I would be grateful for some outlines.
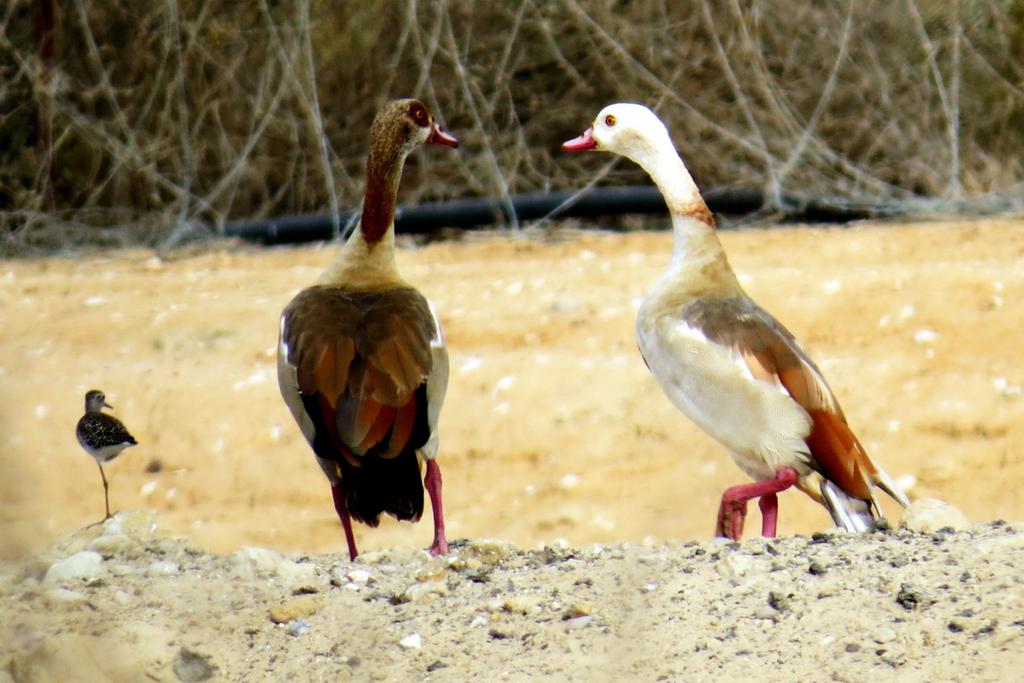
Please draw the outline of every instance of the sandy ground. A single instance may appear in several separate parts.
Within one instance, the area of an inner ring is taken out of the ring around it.
[[[130,554],[104,554],[113,577],[82,589],[99,619],[118,588],[130,593],[115,622],[150,623],[145,606],[213,576],[225,594],[210,605],[182,607],[165,628],[196,629],[218,610],[235,613],[261,585],[251,617],[284,597],[281,586],[254,578],[229,582],[230,553],[251,545],[309,556],[320,579],[335,571],[344,543],[327,485],[277,392],[274,359],[278,312],[296,291],[312,281],[336,251],[331,247],[295,249],[225,248],[197,255],[120,252],[83,258],[1,262],[0,280],[0,556],[29,559],[32,570],[17,562],[1,596],[56,601],[39,581],[50,561],[90,544],[77,530],[102,517],[102,490],[95,464],[79,448],[73,433],[86,389],[101,388],[141,444],[107,467],[114,509],[153,511],[161,531]],[[399,269],[437,305],[452,358],[452,375],[443,417],[440,448],[450,538],[498,538],[527,550],[563,543],[584,565],[594,560],[595,586],[621,575],[611,555],[570,550],[606,543],[638,567],[654,552],[664,586],[719,570],[695,548],[724,559],[723,550],[707,544],[721,490],[745,479],[720,448],[668,405],[634,348],[633,321],[638,300],[667,263],[671,235],[555,232],[513,238],[492,235],[401,250]],[[1024,367],[1019,354],[1024,295],[1024,222],[1010,219],[900,225],[867,224],[847,229],[794,228],[722,233],[731,260],[750,294],[798,335],[825,373],[866,448],[915,497],[938,497],[953,503],[976,522],[1024,519]],[[457,624],[444,616],[462,594],[455,590],[436,605],[394,608],[378,618],[419,623],[387,631],[423,630],[415,667],[352,669],[353,680],[379,670],[387,680],[458,680],[457,667],[426,670],[441,653],[428,651],[429,630],[471,629],[470,606],[459,606]],[[941,553],[928,555],[933,540],[885,536],[828,571],[834,582],[855,568],[872,576],[885,569],[890,545],[927,554],[924,590],[940,593],[969,584]],[[432,564],[412,551],[430,542],[429,519],[418,525],[384,522],[379,529],[356,528],[361,550],[399,553],[401,560],[380,560],[404,581]],[[748,627],[818,631],[817,613],[839,620],[845,607],[867,604],[896,584],[853,578],[830,608],[780,620],[756,618]],[[599,605],[605,636],[564,646],[584,655],[613,648],[611,640],[649,622],[647,616],[612,618],[602,596],[558,584],[571,598]],[[796,491],[780,495],[780,534],[804,535],[830,527],[826,513]],[[1012,585],[1006,606],[1020,612],[1020,551],[1014,550],[1007,571],[962,600],[983,601]],[[684,631],[640,638],[698,638],[685,623],[694,608],[707,637],[732,617],[699,601],[673,617]],[[498,567],[500,584],[547,580],[530,572],[535,554],[511,551]],[[1017,537],[1013,527],[978,527],[946,544],[969,558],[975,545]],[[163,598],[147,598],[146,571],[164,553],[181,573],[152,586]],[[546,627],[487,638],[533,652],[549,634]],[[317,639],[321,678],[338,679],[338,651]],[[793,658],[777,646],[745,655],[751,667]],[[202,635],[222,675],[231,681],[247,671],[230,662]],[[331,606],[333,636],[349,657],[343,607]],[[685,678],[697,671],[682,661],[641,680]],[[662,650],[655,645],[620,659],[626,674]],[[444,565],[445,582],[477,587],[464,567]],[[753,540],[737,554],[762,565],[772,553]],[[804,536],[778,542],[796,560],[806,557]],[[1016,627],[1000,615],[1003,636],[984,645],[1001,652]],[[223,626],[226,649],[246,641],[233,620]],[[310,594],[365,602],[343,587]],[[276,681],[272,660],[257,658],[259,676]],[[936,621],[941,637],[915,652],[933,652],[952,632]],[[866,666],[894,670],[860,644]],[[971,665],[998,680],[994,656]],[[260,630],[245,647],[275,648]],[[891,624],[908,661],[915,660],[900,628]],[[547,607],[552,629],[563,629],[559,610]],[[89,626],[96,638],[112,637],[104,626]],[[708,656],[687,640],[688,658]],[[883,609],[904,617],[889,595]],[[562,664],[538,655],[560,677]],[[801,640],[804,647],[840,646]]]
[[[149,513],[131,513],[65,538],[41,557],[0,575],[0,681],[397,681],[825,681],[1016,681],[1024,663],[1021,566],[1024,561],[1024,525],[982,525],[957,533],[823,534],[729,544],[708,542],[572,547],[557,545],[525,552],[501,542],[464,541],[443,559],[409,548],[368,551],[354,564],[336,554],[284,557],[270,549],[246,548],[226,556],[212,554],[153,533]]]

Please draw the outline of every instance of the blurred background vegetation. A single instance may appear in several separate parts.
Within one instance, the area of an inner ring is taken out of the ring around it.
[[[0,250],[45,249],[68,242],[169,244],[241,218],[356,208],[360,200],[368,124],[383,101],[402,96],[420,96],[463,144],[458,154],[413,155],[402,186],[402,202],[582,187],[587,183],[645,183],[633,165],[558,152],[560,142],[581,132],[604,104],[619,100],[644,102],[660,111],[698,182],[705,187],[757,187],[774,203],[787,192],[896,201],[947,211],[1020,209],[1024,192],[1024,2],[1002,1],[873,0],[838,2],[712,0],[509,0],[503,3],[455,0],[7,0],[0,12]]]

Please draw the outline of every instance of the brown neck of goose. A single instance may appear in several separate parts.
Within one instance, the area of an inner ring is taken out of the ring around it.
[[[378,243],[385,235],[393,222],[397,197],[398,186],[404,163],[404,158],[398,146],[385,139],[373,145],[368,155],[366,188],[361,219],[361,231],[366,242],[370,245]]]

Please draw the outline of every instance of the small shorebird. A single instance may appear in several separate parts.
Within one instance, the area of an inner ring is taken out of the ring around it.
[[[795,485],[826,508],[837,525],[852,531],[866,530],[881,510],[874,488],[880,488],[906,507],[908,499],[891,478],[872,461],[852,431],[835,397],[820,371],[791,333],[742,290],[715,231],[712,215],[673,144],[663,123],[646,106],[621,102],[602,109],[589,130],[562,145],[568,151],[593,150],[617,153],[639,164],[658,186],[670,211],[674,238],[670,265],[643,300],[637,317],[637,338],[641,354],[665,394],[679,410],[728,450],[736,463],[755,483],[731,487],[723,493],[715,534],[735,539],[741,537],[748,501],[758,497],[764,537],[776,536],[777,493]]]
[[[430,495],[434,522],[434,538],[429,550],[434,555],[448,552],[443,520],[437,427],[448,379],[448,356],[441,329],[430,303],[398,274],[395,258],[394,217],[398,187],[407,154],[423,143],[457,147],[457,140],[439,128],[426,106],[414,99],[392,101],[379,112],[371,125],[365,194],[360,224],[315,285],[300,291],[282,312],[278,351],[278,376],[281,393],[331,485],[335,509],[343,526],[351,559],[358,555],[350,518],[376,527],[382,512],[401,520],[418,521],[422,514],[424,486]],[[426,460],[426,475],[420,484],[420,459]]]
[[[137,444],[136,439],[130,434],[121,421],[109,414],[102,412],[103,407],[114,409],[106,401],[104,393],[98,390],[90,390],[85,395],[85,413],[77,423],[76,434],[79,442],[85,451],[95,459],[100,471],[104,489],[105,501],[105,520],[111,517],[109,505],[108,486],[103,469],[102,464],[116,458],[124,449]]]

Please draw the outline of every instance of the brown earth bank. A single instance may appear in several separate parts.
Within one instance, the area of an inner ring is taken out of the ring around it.
[[[802,227],[722,233],[731,260],[750,294],[794,331],[823,369],[866,448],[915,498],[936,497],[951,502],[980,524],[959,533],[810,534],[830,527],[826,513],[797,491],[780,495],[780,540],[724,545],[709,541],[721,490],[745,479],[720,448],[677,413],[661,394],[636,351],[632,324],[639,299],[668,262],[669,233],[537,232],[481,235],[400,250],[399,269],[435,303],[447,335],[453,369],[440,429],[449,537],[463,539],[451,556],[433,560],[418,550],[430,541],[429,521],[355,529],[364,556],[349,564],[326,482],[277,392],[274,364],[278,313],[296,291],[311,282],[336,251],[334,246],[267,250],[227,246],[203,253],[112,252],[85,257],[0,261],[0,555],[9,561],[0,568],[0,673],[19,680],[98,680],[367,680],[469,679],[686,680],[763,676],[781,680],[1009,680],[1021,664],[1021,527],[992,520],[1024,520],[1024,368],[1019,353],[1024,294],[1024,220],[991,219],[830,229]],[[74,426],[87,389],[100,388],[141,443],[107,466],[113,509],[136,511],[101,525],[102,489],[96,467],[75,442]],[[274,626],[267,610],[283,605],[293,608]],[[754,509],[747,532],[760,526]]]
[[[750,681],[1017,681],[1023,661],[1024,525],[989,522],[963,531],[846,533],[831,532],[766,541],[591,545],[580,549],[557,543],[526,552],[501,541],[460,541],[446,558],[411,548],[367,551],[355,563],[332,555],[288,555],[252,546],[219,556],[155,532],[152,514],[134,510],[65,537],[31,560],[0,565],[0,681],[527,681]]]

